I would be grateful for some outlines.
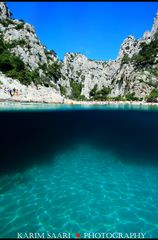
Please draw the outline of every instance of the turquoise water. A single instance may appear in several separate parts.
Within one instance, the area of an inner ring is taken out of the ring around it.
[[[158,112],[142,111],[138,109],[132,111],[124,110],[99,108],[106,111],[97,111],[97,107],[89,109],[84,109],[80,106],[76,110],[71,107],[71,111],[64,111],[68,109],[56,105],[54,109],[49,108],[49,112],[34,112],[36,105],[31,105],[31,111],[2,111],[0,115],[1,137],[1,166],[0,189],[0,237],[17,237],[17,232],[45,232],[58,233],[69,232],[73,238],[77,232],[81,234],[88,232],[92,233],[101,232],[144,233],[146,238],[158,237],[158,155],[157,151],[158,137]],[[13,110],[12,106],[7,110]]]
[[[3,111],[29,111],[49,111],[56,110],[54,111],[69,110],[84,110],[88,109],[107,110],[111,109],[112,110],[148,110],[153,111],[151,110],[158,111],[158,106],[155,105],[151,106],[153,105],[134,104],[127,104],[129,103],[121,104],[105,104],[101,105],[97,104],[92,104],[94,105],[89,104],[85,105],[86,104],[79,104],[75,105],[71,104],[60,104],[34,103],[30,103],[24,102],[18,103],[8,101],[4,102],[0,102],[0,112]]]

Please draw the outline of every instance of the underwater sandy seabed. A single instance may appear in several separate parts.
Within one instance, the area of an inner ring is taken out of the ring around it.
[[[0,167],[0,237],[17,237],[17,232],[68,232],[72,233],[97,232],[120,232],[124,233],[139,232],[145,233],[146,238],[158,237],[158,153],[157,149],[158,143],[158,112],[147,110],[104,109],[100,111],[96,108],[84,109],[80,106],[80,109],[70,109],[71,111],[52,109],[48,111],[39,111],[24,109],[27,111],[13,111],[14,109],[0,112],[0,130],[1,134],[0,143],[1,148]]]

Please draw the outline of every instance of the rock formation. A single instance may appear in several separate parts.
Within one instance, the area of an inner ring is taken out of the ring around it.
[[[156,15],[151,31],[146,31],[140,40],[130,35],[124,40],[120,48],[117,59],[113,61],[94,61],[79,53],[66,53],[63,61],[59,61],[54,51],[48,51],[38,38],[32,25],[26,23],[22,20],[12,19],[11,14],[5,3],[0,2],[0,37],[2,49],[0,47],[0,71],[4,73],[0,75],[1,90],[0,98],[10,97],[2,93],[4,87],[16,85],[21,91],[21,99],[35,100],[40,98],[46,101],[48,95],[48,101],[61,101],[65,98],[75,99],[79,100],[86,99],[123,98],[129,96],[138,99],[146,99],[154,89],[157,89],[158,83],[157,58],[156,47],[150,48],[154,51],[153,56],[149,61],[144,57],[149,48],[156,45],[158,28],[158,12]],[[5,58],[9,58],[9,68],[5,69]],[[19,68],[19,74],[17,70]]]
[[[7,7],[5,3],[1,2],[0,5],[0,36],[1,42],[4,46],[0,53],[2,57],[0,60],[0,69],[3,73],[3,67],[4,65],[3,58],[9,58],[6,53],[6,49],[10,52],[10,56],[15,56],[19,59],[15,59],[15,63],[20,59],[24,65],[24,69],[22,69],[24,75],[19,79],[27,77],[26,78],[25,84],[19,85],[19,89],[25,89],[28,79],[27,75],[30,74],[30,79],[32,79],[32,85],[33,89],[39,90],[40,86],[36,87],[33,82],[37,82],[36,86],[41,84],[40,83],[48,85],[45,89],[46,93],[48,90],[48,101],[50,101],[50,92],[52,92],[58,96],[59,96],[59,101],[64,98],[60,96],[60,92],[59,86],[56,83],[53,74],[48,74],[49,70],[54,63],[58,61],[56,54],[52,51],[47,50],[45,46],[41,43],[34,30],[33,26],[27,23],[22,20],[16,20],[11,18],[11,14]],[[11,83],[14,78],[13,85],[17,85],[19,78],[15,75],[14,69],[11,71],[6,72],[10,78]],[[0,75],[1,91],[1,96],[4,87],[10,87],[8,77],[6,80],[4,86],[4,74],[3,74]],[[35,91],[34,97],[35,101],[39,94],[40,95],[42,100],[45,94],[39,91]],[[30,87],[27,95],[30,96],[30,101],[32,100],[31,93],[29,95]],[[22,92],[21,96],[22,100],[26,94]],[[5,98],[9,98],[9,95],[3,94]],[[14,63],[9,63],[10,65],[14,65]],[[29,100],[27,96],[25,100]],[[18,71],[15,69],[16,73]],[[12,66],[9,67],[12,68]]]
[[[96,61],[90,60],[86,57],[80,54],[70,53],[65,54],[65,57],[62,66],[62,77],[59,82],[65,87],[65,92],[70,98],[73,94],[72,93],[71,81],[75,81],[82,84],[81,95],[83,95],[89,99],[91,90],[92,90],[96,84],[98,91],[104,87],[109,87],[111,90],[107,96],[110,98],[115,98],[119,96],[125,97],[126,95],[130,95],[141,100],[146,98],[157,85],[158,77],[156,72],[151,70],[157,68],[156,64],[149,67],[141,67],[135,66],[134,57],[138,56],[143,46],[143,44],[148,45],[153,41],[158,31],[158,14],[156,14],[156,18],[151,31],[146,31],[141,39],[136,39],[131,35],[126,38],[123,42],[120,48],[117,59],[114,61]]]
[[[4,2],[1,2],[0,5],[0,21],[5,20],[9,17],[11,16],[11,14],[9,10]]]

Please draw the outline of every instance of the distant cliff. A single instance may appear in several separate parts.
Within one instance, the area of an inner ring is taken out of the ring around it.
[[[64,87],[64,91],[67,96],[74,98],[82,99],[86,98],[91,99],[97,99],[101,100],[109,98],[119,100],[149,100],[153,94],[157,99],[158,95],[157,89],[158,85],[158,64],[157,60],[158,56],[158,41],[157,37],[158,29],[158,15],[157,13],[151,32],[145,32],[141,39],[136,39],[132,36],[128,36],[122,43],[117,59],[114,61],[93,61],[81,54],[67,53],[62,64],[62,76],[59,82]]]
[[[128,36],[122,43],[117,59],[113,61],[94,61],[81,54],[75,53],[66,53],[63,61],[59,61],[57,55],[53,50],[49,51],[41,42],[37,36],[32,25],[26,23],[22,20],[14,20],[11,13],[4,2],[0,2],[0,72],[0,85],[1,89],[0,98],[11,97],[3,93],[3,87],[11,87],[18,86],[21,90],[22,99],[41,99],[54,98],[61,101],[64,98],[80,100],[92,99],[101,100],[111,99],[122,100],[139,100],[156,101],[158,97],[158,35],[158,13],[156,16],[151,31],[146,31],[141,39],[136,39],[132,36]]]

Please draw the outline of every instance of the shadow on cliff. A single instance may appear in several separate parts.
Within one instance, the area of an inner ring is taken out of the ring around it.
[[[69,148],[71,148],[78,142],[83,142],[86,140],[95,147],[103,150],[109,149],[118,158],[123,162],[127,164],[154,165],[154,166],[158,165],[158,153],[157,149],[158,145],[158,113],[156,112],[123,111],[81,110],[82,111],[77,110],[75,111],[63,111],[41,112],[6,112],[0,113],[0,131],[1,135],[0,142],[1,155],[0,160],[0,171],[1,175],[13,172],[22,171],[36,164],[46,164],[50,161],[52,162],[56,155],[57,154]]]

